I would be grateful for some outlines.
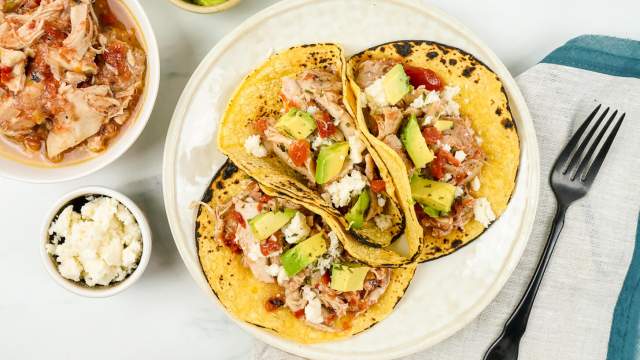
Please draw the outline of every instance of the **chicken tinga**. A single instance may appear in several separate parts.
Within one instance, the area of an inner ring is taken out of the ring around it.
[[[407,256],[393,254],[389,247],[405,230],[404,209],[398,204],[399,198],[390,175],[379,156],[370,146],[362,133],[358,131],[354,117],[347,110],[344,101],[341,49],[333,43],[295,47],[272,56],[264,64],[245,79],[230,101],[218,134],[218,144],[223,152],[258,181],[286,195],[322,209],[339,220],[342,224],[362,246],[355,250],[356,245],[347,250],[361,261],[376,260],[378,265],[400,265],[414,260],[420,246],[419,237],[409,231]],[[377,248],[380,256],[373,255],[371,248]]]
[[[338,233],[319,215],[290,200],[267,195],[253,179],[235,167],[232,163],[227,163],[215,178],[200,208],[197,231],[200,259],[205,273],[216,295],[229,310],[243,320],[272,329],[298,341],[313,342],[348,336],[378,321],[392,309],[388,304],[396,302],[413,275],[413,268],[405,269],[374,268],[359,263],[344,251]]]
[[[513,154],[495,154],[493,149],[518,153],[517,137],[499,80],[485,67],[468,55],[447,47],[407,42],[385,45],[364,52],[381,56],[356,55],[350,62],[353,84],[357,93],[363,128],[387,157],[405,174],[403,180],[393,180],[408,182],[417,218],[427,236],[440,239],[451,237],[451,246],[458,247],[462,244],[461,236],[466,236],[465,227],[473,220],[484,228],[497,218],[494,210],[503,210],[499,203],[499,209],[492,209],[492,204],[480,190],[488,182],[489,191],[506,191],[510,195],[518,162],[512,163]],[[482,176],[484,169],[506,161],[505,172],[497,175],[499,179]],[[504,189],[495,189],[496,181],[511,184]],[[491,149],[493,158],[488,156],[483,147]],[[495,159],[502,155],[506,159]],[[478,110],[477,105],[486,107]]]
[[[0,0],[0,134],[21,145],[27,151],[33,153],[42,152],[49,161],[60,162],[69,153],[80,148],[95,152],[103,151],[135,111],[144,84],[146,56],[133,31],[128,29],[114,14],[105,0]]]
[[[249,136],[245,141],[246,151],[256,157],[263,157],[272,152],[284,163],[306,178],[309,187],[317,190],[322,198],[340,212],[348,224],[348,228],[358,230],[376,228],[389,235],[383,238],[372,238],[367,236],[364,240],[377,246],[387,246],[403,230],[402,218],[387,192],[386,186],[373,159],[355,126],[355,122],[342,105],[342,82],[335,72],[328,70],[307,70],[290,77],[283,77],[281,94],[283,106],[277,117],[259,117],[254,124],[257,134]]]

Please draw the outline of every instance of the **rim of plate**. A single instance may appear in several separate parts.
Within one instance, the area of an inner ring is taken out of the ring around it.
[[[516,240],[512,242],[511,249],[495,281],[485,292],[481,299],[446,326],[438,333],[410,346],[392,349],[383,353],[359,356],[358,359],[391,359],[413,354],[426,349],[444,340],[462,329],[478,316],[496,297],[515,269],[526,247],[534,222],[539,196],[540,172],[539,153],[533,121],[523,96],[513,77],[503,63],[492,50],[456,19],[432,5],[418,4],[410,0],[379,0],[399,4],[413,10],[438,19],[484,51],[485,60],[498,75],[507,90],[510,107],[519,109],[519,134],[525,133],[532,138],[527,149],[530,159],[529,194],[526,198],[526,209],[522,217]],[[184,244],[189,237],[180,230],[175,191],[176,151],[187,110],[192,102],[193,94],[203,81],[207,72],[215,61],[221,56],[237,37],[251,30],[255,25],[289,9],[304,6],[318,0],[285,0],[266,8],[250,17],[221,39],[209,52],[195,70],[185,87],[176,106],[167,134],[163,157],[163,198],[170,228],[176,245],[185,265],[194,279],[207,294],[212,295],[211,289],[197,281],[196,276],[202,276],[202,270],[199,264],[192,263]],[[284,344],[273,341],[276,336],[240,320],[228,312],[215,296],[213,297],[220,308],[237,324],[258,339],[272,346],[302,357],[320,359],[354,358],[345,354],[332,354],[324,350],[289,342]],[[524,152],[521,144],[521,158]]]

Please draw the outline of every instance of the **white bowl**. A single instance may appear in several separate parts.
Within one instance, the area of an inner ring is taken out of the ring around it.
[[[92,186],[78,189],[66,194],[55,203],[47,215],[43,223],[41,231],[41,242],[40,251],[46,269],[53,279],[61,286],[67,290],[79,295],[87,297],[108,297],[123,291],[128,288],[140,278],[146,267],[149,261],[152,248],[152,237],[149,225],[145,216],[138,206],[128,197],[114,190],[102,187]],[[76,282],[65,278],[59,273],[56,262],[48,253],[45,245],[49,242],[50,238],[48,231],[51,224],[55,218],[72,200],[84,197],[89,195],[100,195],[110,197],[118,201],[126,207],[132,214],[139,225],[142,237],[142,253],[137,268],[123,280],[119,282],[106,286],[99,286],[91,287],[84,285],[80,282]]]
[[[140,98],[141,106],[135,117],[130,119],[127,128],[122,130],[118,137],[111,142],[105,151],[90,159],[76,164],[64,166],[37,166],[29,165],[18,160],[0,156],[0,176],[16,180],[37,183],[49,183],[65,181],[85,176],[101,169],[114,161],[126,152],[137,139],[145,127],[153,109],[160,81],[160,65],[158,47],[154,32],[143,8],[137,0],[119,0],[124,7],[137,23],[138,37],[147,54],[147,69],[144,89]]]

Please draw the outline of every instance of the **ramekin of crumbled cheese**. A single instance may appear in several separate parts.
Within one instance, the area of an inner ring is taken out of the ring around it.
[[[122,291],[132,285],[142,274],[149,260],[151,249],[151,233],[146,217],[131,199],[116,191],[101,187],[86,187],[67,194],[57,201],[45,219],[42,229],[43,244],[41,252],[46,268],[52,277],[64,288],[77,294],[89,297],[107,297]]]

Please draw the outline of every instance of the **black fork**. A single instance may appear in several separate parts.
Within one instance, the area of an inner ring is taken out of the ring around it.
[[[610,148],[626,114],[622,114],[619,118],[617,109],[611,114],[603,127],[600,126],[609,112],[609,108],[604,110],[592,126],[593,121],[600,111],[602,105],[598,105],[579,128],[562,151],[554,164],[550,177],[550,184],[557,201],[557,207],[556,212],[547,242],[534,274],[522,299],[505,325],[502,333],[485,354],[484,360],[517,360],[519,344],[525,331],[532,306],[543,276],[564,223],[565,214],[570,205],[587,194]],[[609,134],[605,137],[606,132],[617,117],[618,119]]]

